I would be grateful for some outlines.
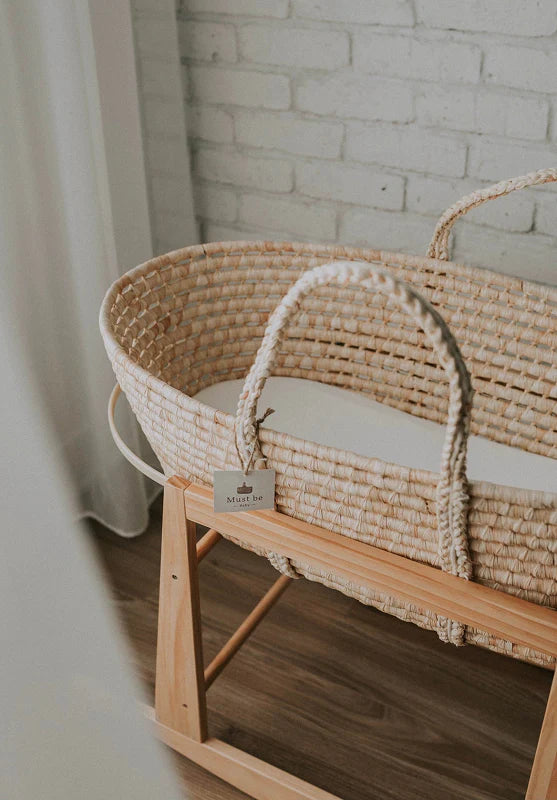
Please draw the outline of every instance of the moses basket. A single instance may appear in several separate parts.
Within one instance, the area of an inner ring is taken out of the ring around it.
[[[269,467],[276,470],[276,509],[282,513],[546,606],[557,608],[557,494],[466,480],[467,432],[553,459],[557,456],[556,330],[557,290],[485,270],[471,268],[448,261],[448,236],[455,220],[476,205],[519,188],[557,180],[557,170],[546,170],[489,187],[462,199],[441,216],[426,258],[364,249],[283,242],[222,242],[188,247],[150,260],[120,277],[107,293],[101,311],[101,332],[118,381],[167,476],[177,475],[199,484],[211,485],[214,470]],[[307,441],[257,425],[257,401],[266,377],[272,373],[331,384],[370,395],[373,399],[447,427],[439,473],[410,468]],[[339,579],[333,563],[325,573],[264,551],[274,566],[283,572],[321,582],[363,602],[437,632],[442,639],[455,644],[472,643],[553,668],[552,658]],[[245,377],[236,418],[194,399],[193,395],[216,382]]]

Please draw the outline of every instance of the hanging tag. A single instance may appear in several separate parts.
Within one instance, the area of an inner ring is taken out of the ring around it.
[[[214,482],[214,512],[234,512],[264,509],[275,509],[275,470],[269,469],[249,471],[246,476],[242,470],[215,470],[213,474]]]

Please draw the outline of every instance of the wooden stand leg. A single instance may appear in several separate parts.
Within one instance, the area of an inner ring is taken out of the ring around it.
[[[185,513],[184,490],[189,484],[178,478],[171,478],[165,485],[164,494],[158,626],[155,697],[155,707],[156,719],[166,726],[201,743],[207,738],[207,718],[202,649],[200,609],[195,523],[188,521]]]
[[[548,700],[539,740],[525,800],[557,800],[557,670],[553,680]]]

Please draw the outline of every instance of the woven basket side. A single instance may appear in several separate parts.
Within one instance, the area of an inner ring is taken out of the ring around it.
[[[412,283],[442,314],[458,340],[475,388],[471,432],[543,455],[557,456],[555,389],[557,381],[557,335],[554,322],[557,311],[557,291],[491,273],[423,259],[352,249],[264,243],[234,243],[183,250],[148,263],[127,278],[115,303],[112,332],[134,361],[190,396],[216,380],[244,377],[252,362],[270,313],[301,272],[335,257],[386,263],[396,276]],[[380,401],[437,422],[445,422],[447,410],[446,384],[431,358],[423,337],[393,305],[348,287],[322,287],[315,297],[304,299],[298,323],[284,342],[277,361],[276,374],[305,377],[365,392]]]

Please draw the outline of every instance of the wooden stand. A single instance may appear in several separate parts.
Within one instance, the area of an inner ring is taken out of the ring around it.
[[[206,691],[290,583],[290,578],[281,576],[207,668],[203,668],[198,572],[198,563],[222,537],[216,531],[325,570],[333,563],[338,574],[358,585],[381,592],[550,655],[557,656],[557,615],[554,611],[443,572],[272,511],[214,514],[212,491],[175,477],[165,483],[156,674],[155,708],[147,710],[156,734],[164,743],[258,800],[338,800],[335,796],[219,740],[207,737]],[[553,682],[525,800],[557,800],[557,676]],[[197,522],[211,529],[196,546],[194,529]]]

